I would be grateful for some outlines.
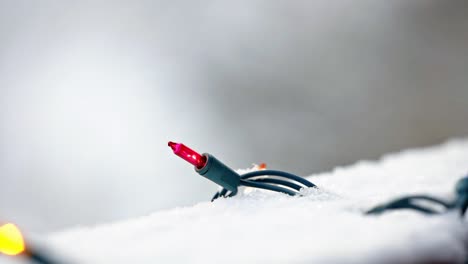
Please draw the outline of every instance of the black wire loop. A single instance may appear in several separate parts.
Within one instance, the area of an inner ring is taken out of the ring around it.
[[[293,174],[281,171],[273,170],[260,170],[241,175],[240,186],[250,187],[262,189],[272,191],[284,193],[292,196],[299,195],[302,188],[308,188],[317,187],[316,185],[301,177]],[[219,191],[212,197],[211,202],[221,197],[231,197],[237,194],[237,192],[230,192],[224,188]]]
[[[456,196],[454,200],[449,202],[433,197],[425,195],[416,195],[403,197],[375,207],[365,212],[365,214],[372,215],[382,214],[387,211],[393,210],[404,209],[410,209],[418,211],[425,214],[439,214],[444,213],[450,210],[459,210],[460,216],[464,216],[467,210],[468,204],[468,176],[459,180],[456,185],[455,192]],[[445,210],[441,211],[437,211],[429,207],[423,206],[416,203],[419,201],[424,201],[442,206]]]

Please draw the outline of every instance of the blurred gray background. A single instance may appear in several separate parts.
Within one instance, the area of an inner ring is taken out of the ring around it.
[[[236,169],[248,167],[253,163],[267,162],[268,167],[306,175],[349,164],[361,159],[374,159],[385,153],[407,148],[437,144],[449,138],[468,135],[468,6],[465,1],[350,1],[264,1],[256,0],[226,1],[52,1],[0,0],[0,221],[12,221],[32,232],[48,232],[76,225],[87,225],[144,215],[160,209],[186,205],[208,200],[217,187],[196,174],[188,164],[174,156],[166,145],[168,140],[181,141],[199,151],[213,153]]]

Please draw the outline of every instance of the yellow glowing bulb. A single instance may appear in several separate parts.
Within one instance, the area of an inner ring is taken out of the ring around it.
[[[14,224],[8,223],[0,227],[0,253],[8,255],[17,255],[21,253],[25,250],[24,240],[20,231]]]

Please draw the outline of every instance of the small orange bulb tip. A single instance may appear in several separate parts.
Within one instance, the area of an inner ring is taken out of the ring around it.
[[[0,253],[7,255],[17,255],[25,251],[25,245],[23,237],[19,229],[12,223],[8,223],[0,227]]]

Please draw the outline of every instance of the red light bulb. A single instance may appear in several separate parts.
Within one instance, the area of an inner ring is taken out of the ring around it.
[[[206,163],[206,157],[200,154],[186,146],[184,144],[172,142],[168,142],[168,146],[170,146],[175,154],[188,162],[196,167],[196,168],[200,169],[204,167]]]

